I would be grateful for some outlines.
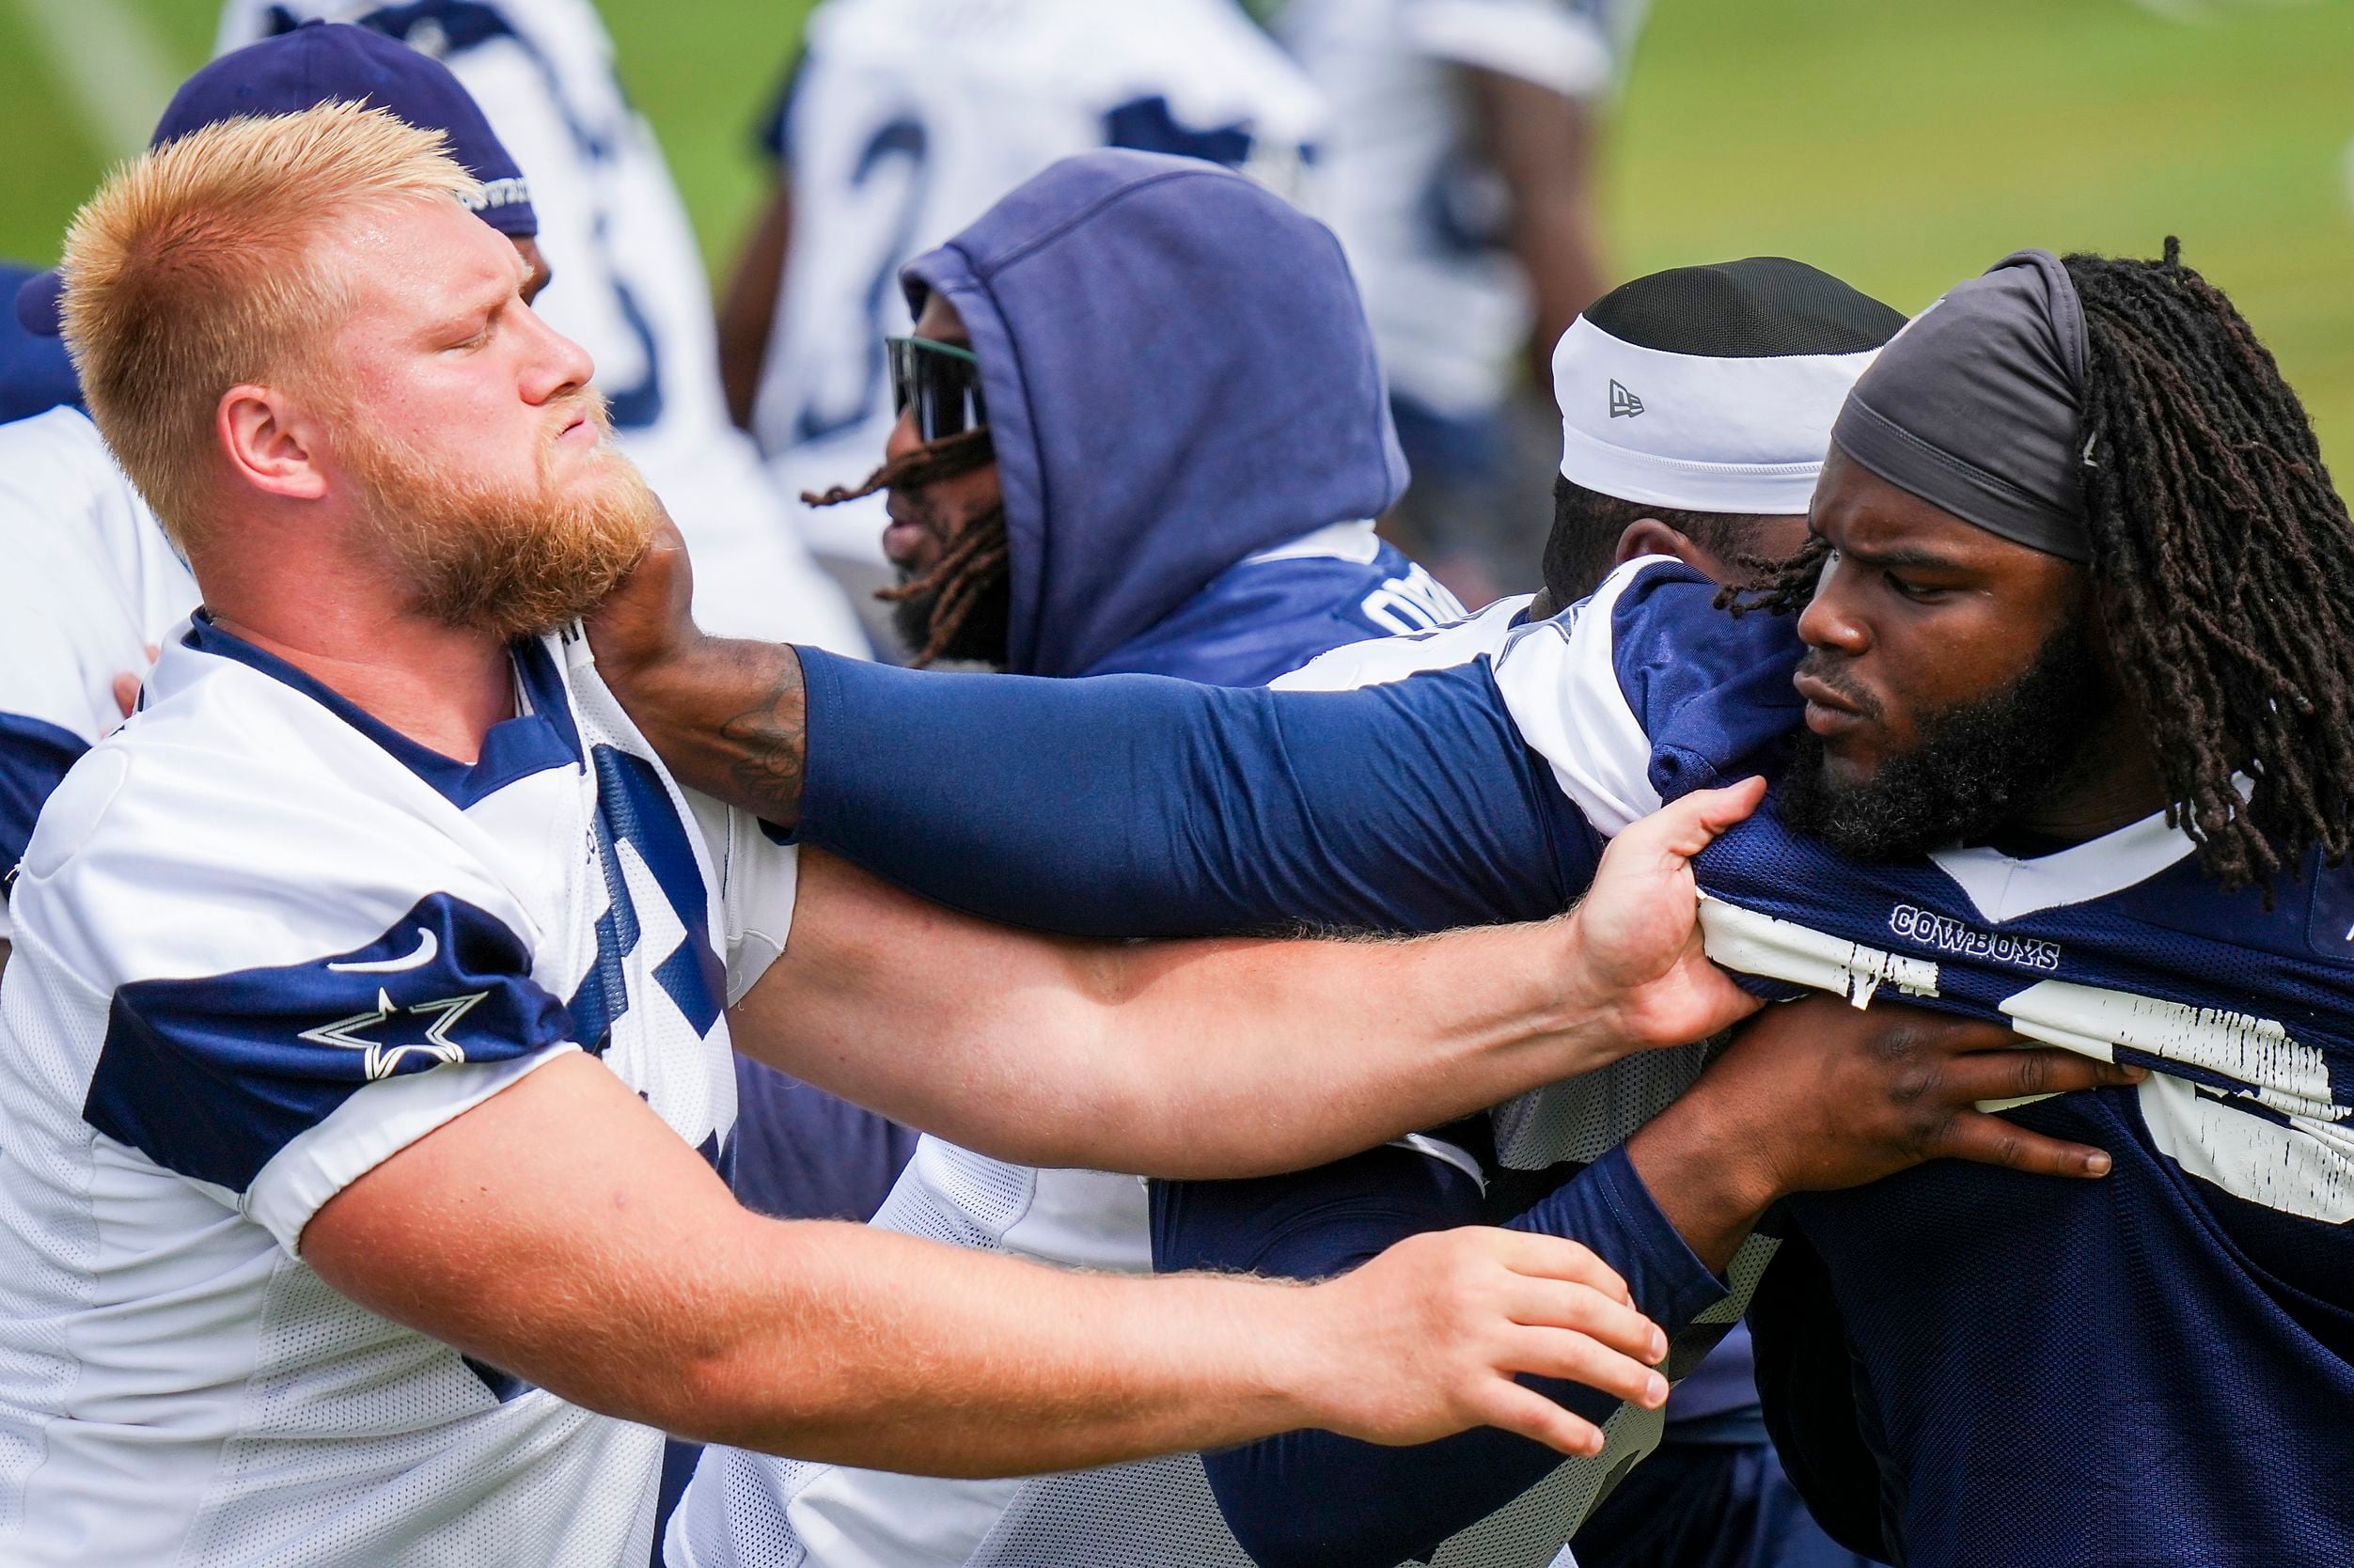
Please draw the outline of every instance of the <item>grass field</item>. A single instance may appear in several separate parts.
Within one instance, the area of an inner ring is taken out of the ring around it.
[[[2233,291],[2314,408],[2326,445],[2341,464],[2354,463],[2354,0],[2169,0],[2165,13],[2124,0],[1656,0],[1610,150],[1609,203],[1621,272],[1758,253],[1785,253],[1823,265],[1907,311],[2008,250],[2025,244],[2155,254],[2168,231],[2183,236],[2186,257]],[[732,246],[759,189],[748,128],[790,55],[804,0],[604,0],[630,89],[656,124],[714,266]],[[83,90],[55,63],[53,33],[80,30],[103,55],[142,33],[169,71],[193,69],[208,46],[218,8],[202,0],[0,0],[0,144],[12,149],[0,196],[0,254],[48,260],[64,220],[113,151]],[[118,100],[127,89],[110,56],[97,73]]]

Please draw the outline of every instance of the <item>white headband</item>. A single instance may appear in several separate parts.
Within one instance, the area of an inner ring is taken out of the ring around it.
[[[1785,515],[1805,513],[1828,445],[1832,423],[1849,389],[1878,353],[1719,358],[1663,352],[1630,344],[1578,318],[1562,337],[1553,354],[1554,387],[1563,424],[1562,476],[1588,489],[1622,499],[1692,512]]]

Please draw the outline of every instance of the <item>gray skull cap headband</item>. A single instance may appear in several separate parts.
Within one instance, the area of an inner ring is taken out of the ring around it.
[[[1957,285],[1910,321],[1856,383],[1833,426],[1833,442],[1857,463],[1891,483],[2003,539],[2080,563],[2092,557],[2081,486],[2079,416],[2089,346],[2082,305],[2061,261],[2048,251],[2015,251],[1980,276]]]

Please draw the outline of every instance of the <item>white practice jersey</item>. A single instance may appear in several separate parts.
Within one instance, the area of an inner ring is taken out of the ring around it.
[[[494,726],[472,766],[432,753],[199,616],[167,641],[136,715],[78,761],[44,809],[18,879],[15,954],[0,996],[0,1560],[17,1568],[102,1564],[370,1568],[639,1568],[651,1551],[661,1434],[587,1411],[350,1302],[302,1262],[303,1227],[329,1198],[393,1153],[557,1057],[587,1049],[716,1164],[735,1114],[724,1004],[779,949],[791,912],[794,862],[741,816],[681,794],[602,683],[578,634],[516,645],[517,717]]]
[[[768,135],[792,181],[793,239],[756,405],[755,429],[788,495],[855,483],[881,463],[893,418],[882,338],[912,327],[898,280],[900,267],[965,227],[1018,184],[1058,159],[1109,145],[1200,156],[1244,168],[1296,200],[1305,153],[1322,131],[1322,100],[1289,59],[1231,0],[1153,0],[1149,6],[1091,0],[826,0],[809,17],[803,54]],[[801,514],[804,535],[826,555],[881,563],[882,496]]]
[[[696,617],[712,633],[797,641],[864,655],[869,646],[840,589],[810,560],[786,500],[766,478],[751,442],[728,420],[719,385],[713,308],[703,262],[679,195],[651,129],[627,101],[614,71],[613,45],[590,0],[228,0],[217,45],[223,52],[253,42],[290,22],[318,18],[370,24],[442,59],[469,91],[527,181],[540,226],[538,243],[554,274],[534,308],[591,354],[621,444],[681,526],[696,563]]]
[[[22,854],[41,804],[77,758],[121,721],[111,685],[116,675],[145,673],[149,649],[196,606],[198,590],[145,503],[116,463],[93,424],[75,408],[62,407],[0,427],[0,562],[15,590],[0,627],[0,889]],[[9,935],[6,896],[0,891],[0,941]]]
[[[1533,316],[1527,278],[1503,243],[1509,205],[1499,178],[1480,155],[1457,68],[1471,67],[1522,78],[1580,100],[1608,96],[1624,73],[1648,0],[1290,0],[1278,21],[1280,34],[1328,101],[1331,119],[1317,169],[1316,212],[1336,231],[1352,261],[1392,390],[1445,418],[1472,417],[1492,410],[1507,393]]]

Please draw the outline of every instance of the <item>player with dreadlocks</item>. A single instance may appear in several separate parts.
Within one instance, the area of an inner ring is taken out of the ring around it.
[[[2318,847],[2333,865],[2354,846],[2354,528],[2324,466],[2309,419],[2267,350],[2228,299],[2181,260],[2173,238],[2158,262],[2071,255],[2062,264],[2082,306],[2089,354],[2078,423],[2083,527],[2083,577],[2102,642],[2075,628],[2038,663],[2031,689],[2005,694],[2006,708],[2042,717],[2029,737],[2044,752],[2066,749],[2104,701],[2122,701],[2162,787],[2168,815],[2198,841],[2202,865],[2225,888],[2267,881],[2307,848]],[[1800,788],[1828,778],[1820,769],[1797,769],[1782,802],[1832,841],[1866,853],[1901,850],[2003,822],[2034,771],[1999,743],[2023,728],[1988,709],[1949,720],[1941,742],[1883,770],[1868,812],[1857,797]],[[1727,593],[1731,606],[1796,614],[1810,604],[1832,546],[1818,532],[1761,594]]]
[[[2293,393],[2222,295],[2181,265],[2019,253],[1949,291],[1883,350],[1843,405],[1809,513],[1815,543],[1752,604],[1790,614],[1723,614],[1715,586],[1675,561],[1630,562],[1586,602],[1469,660],[1354,691],[1210,692],[1179,683],[945,682],[807,654],[704,656],[687,633],[612,651],[655,738],[704,782],[897,882],[953,904],[1041,928],[1131,935],[1244,929],[1276,918],[1414,931],[1559,907],[1584,886],[1601,842],[1664,798],[1758,770],[1774,781],[1766,807],[1696,860],[1709,954],[1771,996],[1826,993],[1801,1030],[1757,1026],[1703,1069],[1605,1070],[1496,1113],[1496,1150],[1539,1136],[1625,1198],[1656,1207],[1688,1251],[1629,1271],[1636,1300],[1672,1338],[1739,1309],[1772,1245],[1757,1226],[1771,1210],[1819,1256],[1831,1359],[1763,1377],[1799,1446],[1801,1480],[1840,1469],[1811,1444],[1844,1407],[1854,1543],[1914,1568],[2170,1568],[2354,1560],[2354,902],[2346,747],[2354,539]],[[1287,1437],[1218,1457],[1219,1500],[1262,1563],[1395,1563],[1518,1495],[1561,1507],[1561,1472],[1518,1444],[1467,1438],[1405,1453]],[[1528,1176],[1463,1133],[1474,1181],[1397,1187],[1399,1163],[1373,1156],[1285,1181],[1317,1201],[1263,1200],[1293,1271],[1330,1274],[1395,1232],[1361,1223],[1308,1257],[1319,1206],[1388,1180],[1397,1229],[1443,1226],[1528,1193]],[[2007,1056],[1938,1044],[1920,1008],[1976,1021],[1964,1047],[2020,1035],[2134,1073],[2035,1104],[2028,1081],[1970,1092],[2009,1109],[1961,1113],[1863,1159],[1888,1072],[1928,1090]],[[1251,1265],[1278,1238],[1238,1228],[1167,1262]],[[728,776],[735,754],[802,748],[807,757],[780,788]],[[2106,1179],[2046,1182],[1930,1154],[2042,1150],[2034,1168]],[[1598,1114],[1632,1105],[1658,1113],[1617,1149],[1589,1137]],[[1651,1438],[1622,1410],[1600,1466],[1633,1464]],[[1543,1229],[1553,1195],[1513,1221]]]
[[[951,529],[917,528],[917,536],[935,544],[928,564],[919,564],[914,553],[893,557],[902,578],[898,586],[878,589],[875,597],[894,606],[894,625],[908,651],[911,667],[924,667],[943,659],[1001,663],[1006,634],[1009,546],[1002,496],[982,494],[971,509],[957,509]],[[930,440],[892,456],[856,488],[835,486],[821,494],[804,493],[803,501],[813,507],[836,507],[882,492],[913,496],[994,468],[997,457],[989,431],[984,424]],[[934,310],[934,332],[946,333],[942,310]],[[901,428],[915,428],[902,406],[902,418]],[[952,347],[934,338],[925,344]]]
[[[1147,671],[1225,684],[1260,683],[1338,644],[1455,619],[1462,606],[1370,528],[1405,480],[1393,433],[1366,400],[1378,376],[1356,289],[1330,234],[1251,182],[1200,163],[1110,150],[1068,159],[1032,180],[902,274],[916,330],[887,344],[898,417],[881,466],[860,485],[804,497],[818,507],[889,493],[884,547],[902,581],[881,591],[915,666],[949,661],[1050,676]],[[1250,324],[1216,331],[1168,306],[1211,286]],[[1283,477],[1248,489],[1223,482],[1240,471]],[[1192,226],[1187,243],[1173,246],[1154,223]]]

